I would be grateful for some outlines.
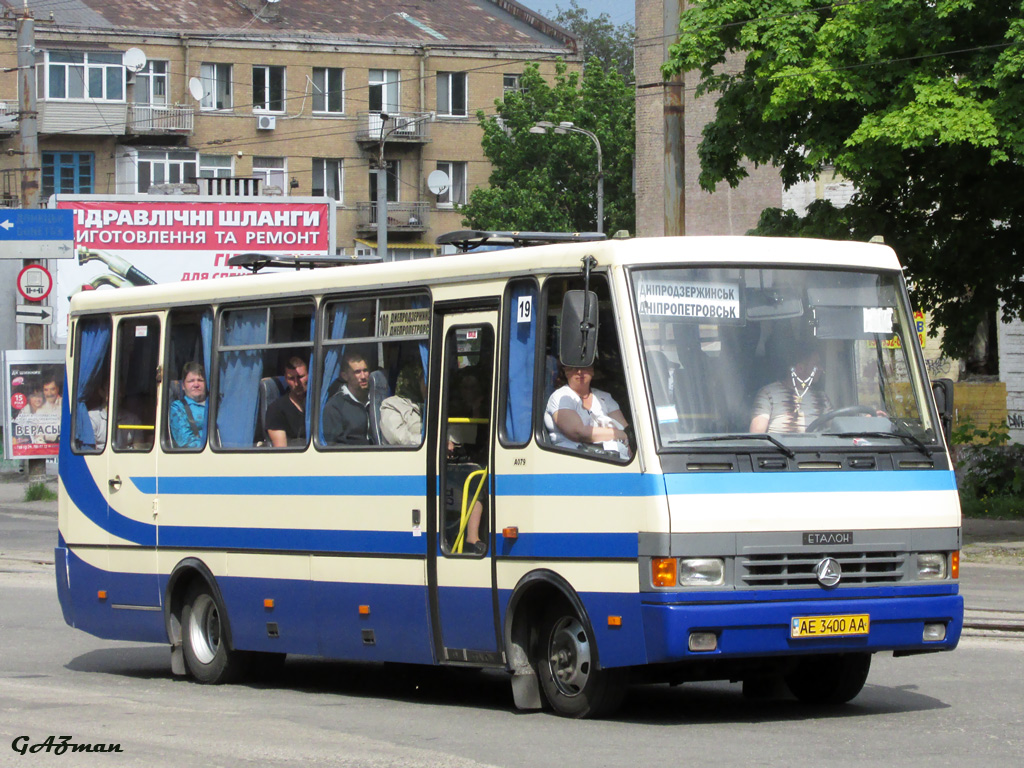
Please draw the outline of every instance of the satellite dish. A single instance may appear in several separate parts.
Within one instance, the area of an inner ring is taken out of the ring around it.
[[[197,77],[191,77],[188,86],[191,96],[197,101],[201,101],[204,95],[204,88],[201,79]]]
[[[144,52],[140,48],[133,47],[126,50],[123,56],[123,63],[126,69],[133,73],[138,73],[147,65],[147,58]]]
[[[436,195],[441,195],[447,192],[450,188],[450,180],[448,175],[444,171],[436,170],[429,174],[427,181],[428,189]]]

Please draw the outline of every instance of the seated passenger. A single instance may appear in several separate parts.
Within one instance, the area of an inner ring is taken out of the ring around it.
[[[467,464],[468,458],[461,443],[450,431],[447,438],[447,478],[449,498],[445,506],[450,510],[460,514],[463,501],[464,482],[469,472],[480,467],[474,464]],[[472,506],[465,528],[465,541],[464,554],[485,554],[488,545],[480,537],[480,527],[483,511],[482,503],[478,499]],[[463,466],[466,471],[460,470],[459,465]]]
[[[172,401],[169,412],[171,437],[175,448],[199,448],[205,444],[207,427],[207,391],[203,366],[196,362],[187,362],[182,371],[182,390],[183,398]]]
[[[400,372],[397,381],[394,395],[383,400],[380,409],[380,425],[385,441],[391,445],[419,446],[422,441],[422,410],[426,395],[426,385],[422,365],[417,361],[405,365]]]
[[[626,459],[630,457],[628,438],[624,430],[628,425],[618,403],[606,392],[590,388],[595,369],[593,365],[586,367],[563,367],[566,385],[558,389],[550,396],[545,410],[544,421],[553,445],[574,448],[581,444],[596,444],[607,451],[617,453],[620,458]]]
[[[346,353],[342,361],[340,377],[345,383],[336,394],[332,395],[325,405],[322,416],[324,438],[327,444],[369,445],[373,442],[370,437],[368,408],[370,407],[369,396],[370,372],[364,356],[357,352]]]
[[[273,447],[304,446],[306,442],[305,409],[308,373],[307,364],[300,357],[291,357],[285,365],[284,374],[288,388],[287,396],[279,397],[270,404],[266,413],[266,428]]]
[[[820,416],[834,409],[824,389],[822,382],[824,372],[818,351],[812,350],[791,367],[788,379],[774,382],[761,388],[755,397],[749,429],[751,433],[779,432],[784,433],[801,433]]]

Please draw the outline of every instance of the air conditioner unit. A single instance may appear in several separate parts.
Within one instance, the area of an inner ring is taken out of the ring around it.
[[[276,127],[276,116],[268,116],[264,115],[257,118],[257,128],[261,130],[274,130]]]

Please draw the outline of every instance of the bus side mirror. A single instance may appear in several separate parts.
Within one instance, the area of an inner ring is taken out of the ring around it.
[[[931,380],[931,387],[944,434],[948,442],[951,434],[954,406],[954,383],[952,379],[945,378]]]
[[[559,360],[563,366],[578,368],[592,366],[596,354],[598,331],[598,298],[594,291],[573,290],[565,293],[561,313],[560,332]]]

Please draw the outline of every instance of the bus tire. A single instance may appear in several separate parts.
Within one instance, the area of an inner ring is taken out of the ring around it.
[[[542,690],[550,706],[559,715],[576,718],[600,717],[612,713],[621,703],[626,690],[627,678],[625,669],[599,669],[595,661],[596,656],[593,638],[585,625],[572,609],[566,606],[560,606],[545,615],[538,640],[537,671]]]
[[[245,655],[229,649],[227,640],[226,613],[208,585],[201,582],[190,587],[185,597],[182,613],[182,638],[184,657],[187,670],[196,681],[205,684],[220,684],[233,681],[241,675]]]
[[[848,702],[860,693],[868,676],[871,660],[871,653],[851,653],[814,656],[809,656],[801,659],[794,670],[786,675],[785,680],[790,692],[799,700],[806,703],[839,705]]]

